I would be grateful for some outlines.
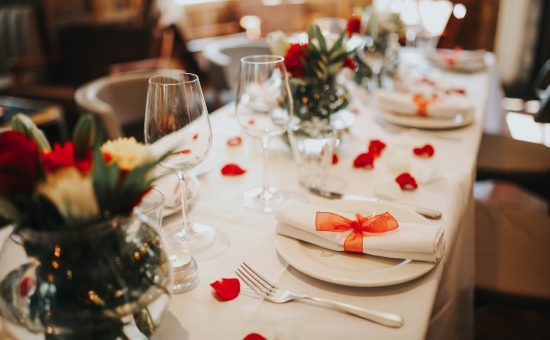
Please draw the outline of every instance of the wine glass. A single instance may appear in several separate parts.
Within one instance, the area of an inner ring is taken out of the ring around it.
[[[385,53],[386,53],[384,44],[370,36],[366,36],[364,39],[364,45],[358,49],[358,55],[362,62],[368,66],[372,70],[374,83],[374,88],[377,88],[380,80],[380,76],[381,70],[384,65],[386,57]]]
[[[172,236],[185,243],[190,253],[197,253],[211,246],[215,240],[216,232],[211,226],[189,221],[185,180],[187,175],[187,171],[200,163],[206,158],[212,143],[212,130],[200,83],[197,75],[180,71],[170,71],[149,79],[145,117],[145,123],[144,134],[146,143],[154,143],[153,150],[160,152],[170,151],[170,154],[160,165],[175,172],[180,182],[182,221],[181,228]]]
[[[248,207],[266,212],[270,212],[281,206],[285,198],[276,188],[269,186],[267,181],[268,161],[268,153],[271,139],[286,132],[290,121],[292,106],[292,98],[283,57],[271,55],[257,55],[241,58],[240,71],[236,102],[236,114],[239,124],[247,134],[260,141],[263,153],[263,183],[261,187],[252,189],[244,193],[244,204]]]

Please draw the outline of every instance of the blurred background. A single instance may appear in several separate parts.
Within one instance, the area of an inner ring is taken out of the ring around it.
[[[5,111],[14,106],[20,110],[33,110],[39,104],[18,99],[35,99],[44,101],[45,108],[57,108],[59,114],[50,113],[39,123],[55,122],[52,134],[61,129],[54,138],[63,139],[71,129],[83,108],[74,99],[78,88],[90,81],[113,74],[164,68],[181,68],[199,75],[203,84],[209,109],[213,110],[232,99],[231,68],[236,67],[225,57],[244,45],[256,52],[265,51],[266,44],[260,39],[272,31],[299,32],[317,18],[328,17],[349,18],[359,6],[369,5],[372,1],[358,0],[65,0],[0,0],[0,95],[15,97],[18,101],[3,104]],[[446,48],[483,49],[495,52],[501,79],[508,97],[531,99],[535,97],[531,86],[537,73],[550,55],[550,6],[548,1],[536,0],[455,0],[453,13],[439,41],[439,47]],[[379,1],[393,11],[401,11],[407,0]],[[141,136],[139,121],[135,128],[125,127],[126,133]]]

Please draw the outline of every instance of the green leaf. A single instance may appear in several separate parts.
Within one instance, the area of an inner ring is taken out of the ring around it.
[[[316,25],[314,26],[316,34],[316,38],[318,39],[321,51],[323,51],[326,55],[327,51],[327,48],[325,39],[318,25]]]
[[[98,204],[102,213],[108,212],[113,203],[117,189],[116,187],[120,172],[116,164],[107,165],[104,160],[98,146],[96,146],[94,150],[94,157],[92,175],[94,190]]]
[[[337,40],[329,52],[329,57],[335,53],[342,48],[343,41],[346,33],[342,33]]]
[[[81,117],[78,122],[75,128],[72,139],[73,140],[75,156],[79,159],[85,157],[86,153],[91,150],[93,146],[96,139],[96,126],[95,121],[92,115],[87,114]]]
[[[16,207],[7,199],[3,197],[0,197],[0,216],[4,217],[4,218],[16,223],[20,221],[20,216],[18,211]]]
[[[12,129],[19,132],[23,133],[28,137],[32,139],[37,145],[40,150],[44,152],[46,151],[50,151],[51,147],[47,139],[44,134],[34,123],[31,118],[21,113],[18,113],[12,118],[11,123]]]

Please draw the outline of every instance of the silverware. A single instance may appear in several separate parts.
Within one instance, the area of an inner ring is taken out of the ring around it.
[[[396,314],[372,310],[348,304],[311,296],[301,294],[297,294],[290,291],[279,288],[273,283],[269,281],[250,267],[250,266],[243,261],[240,266],[235,272],[240,279],[256,293],[268,301],[276,303],[284,303],[295,300],[311,300],[337,309],[368,320],[387,326],[397,328],[402,327],[404,323],[403,318]]]
[[[323,190],[315,188],[308,188],[309,192],[315,195],[330,199],[357,200],[362,200],[372,202],[387,203],[404,207],[414,210],[417,213],[427,218],[432,219],[439,219],[442,217],[442,213],[436,210],[400,203],[391,202],[380,199],[378,197],[372,196],[361,195],[347,194],[330,191]]]

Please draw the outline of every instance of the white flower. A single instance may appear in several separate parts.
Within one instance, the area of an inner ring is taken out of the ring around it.
[[[54,204],[61,216],[68,220],[84,220],[96,217],[99,213],[99,209],[93,189],[92,179],[90,174],[83,174],[74,167],[68,167],[48,174],[44,180],[38,184],[36,190],[37,194],[44,197]]]
[[[115,162],[119,168],[126,171],[130,171],[139,166],[155,160],[155,156],[148,147],[141,143],[137,142],[135,138],[131,137],[132,138],[119,138],[115,140],[108,141],[101,146],[101,151],[108,163]]]
[[[268,34],[266,38],[267,41],[272,53],[281,56],[285,56],[289,47],[289,42],[287,36],[281,31],[276,31]]]

